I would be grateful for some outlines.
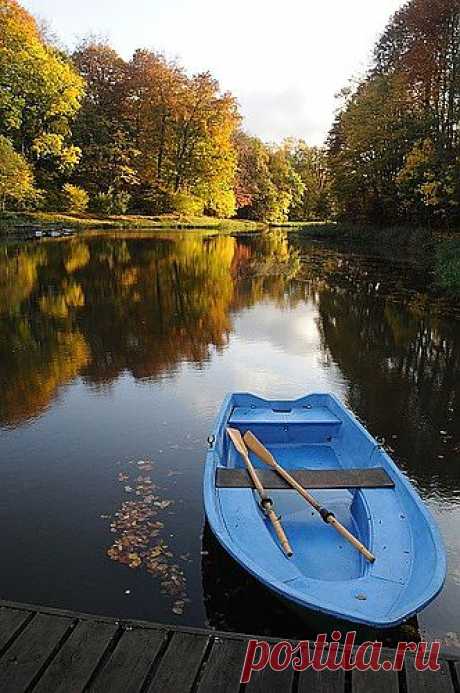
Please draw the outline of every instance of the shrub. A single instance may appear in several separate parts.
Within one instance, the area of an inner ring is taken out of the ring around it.
[[[219,190],[213,194],[210,200],[208,200],[206,207],[206,213],[220,218],[229,218],[234,216],[236,212],[236,200],[234,192],[231,190]]]
[[[145,215],[149,216],[153,216],[170,213],[172,209],[171,193],[158,187],[145,185],[139,186],[133,189],[133,195],[130,201],[130,208],[133,213]]]
[[[21,155],[15,151],[11,142],[6,138],[0,135],[0,209],[3,210],[7,203],[13,202],[17,206],[21,206],[34,197],[36,193],[34,186],[34,179],[31,167]]]
[[[454,240],[445,241],[440,244],[436,251],[435,273],[437,283],[444,289],[453,293],[460,294],[460,240],[452,239]]]
[[[95,195],[91,202],[91,209],[96,212],[107,215],[122,215],[127,213],[131,198],[130,194],[124,191],[114,192],[109,190],[108,192],[104,193],[102,192]]]
[[[65,184],[62,189],[63,211],[67,211],[73,213],[81,213],[87,210],[89,200],[89,195],[83,188],[70,184]]]
[[[131,199],[131,195],[125,191],[121,191],[113,194],[112,210],[112,214],[119,215],[123,215],[127,213]]]
[[[198,216],[203,214],[204,206],[203,200],[189,193],[181,192],[171,195],[171,211],[183,216]]]
[[[91,200],[91,210],[97,213],[107,215],[111,214],[112,204],[112,198],[110,194],[101,192],[95,195]]]

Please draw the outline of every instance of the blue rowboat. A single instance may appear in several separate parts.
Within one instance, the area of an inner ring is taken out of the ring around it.
[[[204,477],[204,496],[206,513],[211,529],[228,553],[263,584],[291,603],[338,618],[382,628],[395,626],[423,609],[442,589],[446,572],[445,550],[437,528],[430,514],[413,487],[382,448],[334,395],[312,394],[295,401],[268,401],[249,394],[232,394],[225,399],[210,437]],[[226,433],[227,426],[239,430],[242,435],[250,430],[283,467],[376,556],[372,564],[328,524],[279,475],[250,452],[250,460],[281,518],[282,526],[293,549],[291,559],[284,553],[271,523],[263,512],[244,463]]]

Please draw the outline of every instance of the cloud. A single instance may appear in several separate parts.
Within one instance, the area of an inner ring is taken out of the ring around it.
[[[248,131],[266,140],[281,141],[285,138],[290,136],[303,138],[312,143],[319,144],[324,140],[324,121],[329,116],[328,112],[322,114],[312,108],[311,101],[300,88],[291,87],[274,91],[243,91],[239,98],[242,113],[245,118],[245,126]]]

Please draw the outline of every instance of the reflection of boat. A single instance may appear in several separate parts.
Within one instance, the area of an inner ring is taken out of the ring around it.
[[[294,640],[309,639],[314,641],[319,633],[331,634],[335,629],[345,634],[351,625],[345,621],[303,608],[297,608],[293,603],[281,598],[273,599],[273,593],[233,560],[217,540],[206,521],[203,531],[202,552],[202,575],[204,604],[206,612],[207,624],[210,628],[221,631],[263,635],[276,638],[289,638]],[[387,647],[395,647],[401,640],[420,641],[420,636],[416,617],[402,626],[386,629],[382,639],[382,632],[368,626],[358,624],[352,629],[356,631],[356,643],[379,640]]]
[[[204,486],[206,512],[211,528],[225,549],[248,571],[266,586],[294,604],[339,618],[376,627],[393,627],[418,612],[438,594],[444,582],[446,566],[443,546],[433,521],[416,492],[379,445],[333,395],[312,395],[293,402],[271,402],[246,394],[235,394],[226,398],[217,421],[206,464]],[[275,473],[269,470],[251,454],[251,459],[271,492],[294,552],[290,560],[284,555],[270,525],[260,508],[246,473],[241,473],[244,464],[225,433],[227,424],[245,433],[249,428],[271,451],[282,466],[297,475],[305,486],[319,488],[315,496],[337,519],[375,553],[376,561],[371,564],[313,511],[297,492],[283,487]]]

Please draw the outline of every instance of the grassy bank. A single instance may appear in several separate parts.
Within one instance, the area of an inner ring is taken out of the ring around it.
[[[102,216],[87,214],[66,214],[43,212],[35,212],[31,213],[6,213],[0,214],[0,234],[14,233],[19,234],[26,231],[30,231],[31,227],[35,229],[70,228],[78,230],[93,229],[145,229],[143,230],[170,228],[185,229],[190,228],[223,230],[254,231],[266,228],[266,224],[257,222],[201,216],[195,217],[180,217],[176,215],[148,216],[127,215],[121,216]]]

